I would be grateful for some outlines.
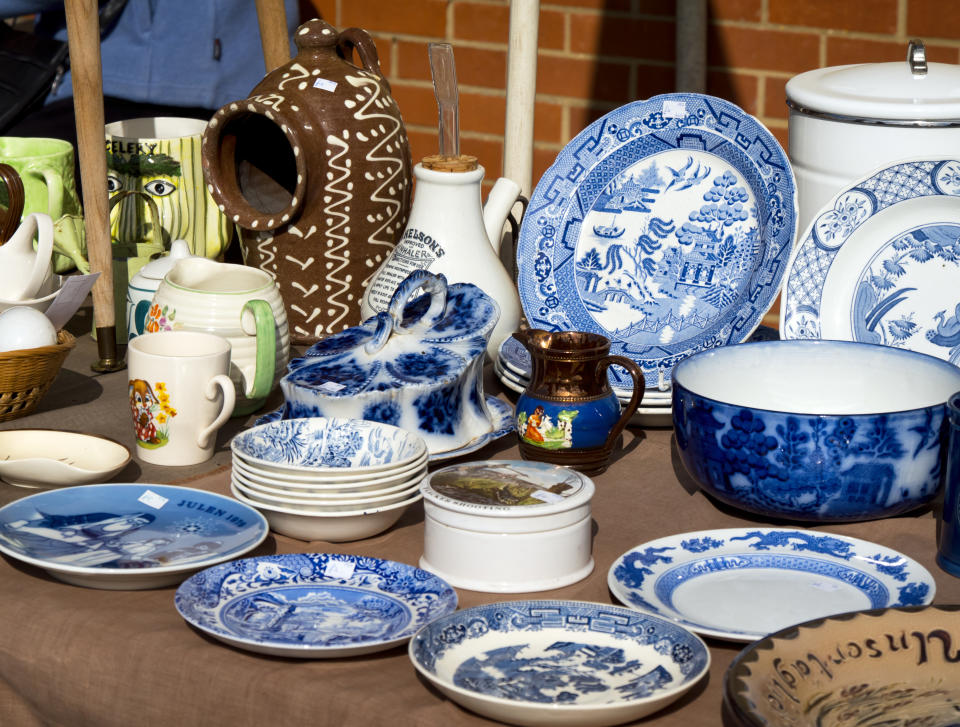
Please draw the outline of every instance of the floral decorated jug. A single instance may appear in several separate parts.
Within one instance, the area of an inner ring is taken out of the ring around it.
[[[352,28],[339,32],[323,20],[313,19],[301,26],[294,36],[299,52],[293,60],[269,73],[246,99],[222,107],[211,119],[204,134],[202,160],[212,195],[231,221],[238,225],[245,264],[263,269],[278,281],[285,303],[293,342],[308,343],[361,322],[359,302],[368,280],[386,258],[406,225],[411,189],[410,151],[403,123],[380,67],[374,42],[362,29]],[[356,50],[361,66],[349,61]]]
[[[530,383],[516,403],[516,421],[521,456],[526,459],[565,465],[589,474],[599,473],[605,469],[619,436],[642,399],[645,383],[641,370],[633,361],[623,356],[609,355],[610,340],[599,334],[569,331],[551,332],[535,328],[514,333],[531,354],[533,367]],[[630,403],[621,411],[620,401],[608,383],[607,370],[612,363],[625,368],[635,383]]]

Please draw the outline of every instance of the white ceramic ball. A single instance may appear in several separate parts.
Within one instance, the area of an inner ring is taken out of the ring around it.
[[[31,308],[20,306],[14,306],[0,313],[0,352],[27,349],[56,344],[57,338],[56,329],[44,313]]]

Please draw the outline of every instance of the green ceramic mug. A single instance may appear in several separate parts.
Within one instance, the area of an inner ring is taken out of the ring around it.
[[[54,263],[56,272],[61,273],[76,267],[83,272],[89,272],[81,208],[77,194],[74,176],[74,150],[72,144],[61,139],[22,137],[0,137],[0,161],[14,168],[20,176],[24,187],[23,217],[33,213],[46,213],[53,219],[55,228],[54,242],[56,253]],[[0,204],[7,205],[6,190],[0,188]]]

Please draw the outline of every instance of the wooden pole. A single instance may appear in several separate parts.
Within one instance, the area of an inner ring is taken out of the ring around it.
[[[290,50],[287,32],[284,0],[256,0],[256,6],[265,66],[267,73],[284,64],[290,60]]]
[[[122,369],[125,365],[117,354],[111,243],[109,227],[107,179],[99,24],[97,0],[65,0],[66,18],[72,77],[87,247],[91,272],[101,273],[92,290],[94,319],[100,360],[91,365],[95,371],[110,371]]]

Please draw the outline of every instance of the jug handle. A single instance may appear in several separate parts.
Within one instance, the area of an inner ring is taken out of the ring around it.
[[[275,370],[276,350],[276,325],[272,309],[267,301],[262,299],[254,299],[246,302],[241,312],[244,316],[249,312],[254,316],[255,326],[256,346],[255,369],[252,385],[248,387],[246,395],[248,399],[260,399],[266,397],[272,388]]]
[[[615,364],[625,368],[633,380],[634,388],[630,401],[623,410],[619,419],[609,434],[604,445],[604,449],[611,449],[628,422],[638,407],[643,397],[645,389],[645,378],[639,366],[632,360],[620,355],[608,355],[598,362],[597,367],[598,376],[602,376],[601,381],[606,381],[609,366]]]
[[[364,68],[383,78],[378,55],[374,42],[366,31],[357,27],[350,27],[339,33],[337,47],[338,52],[345,60],[350,61],[355,48]]]
[[[9,204],[4,217],[0,225],[0,244],[9,240],[19,226],[24,207],[24,190],[21,178],[14,168],[6,164],[0,163],[0,178],[7,188]]]

